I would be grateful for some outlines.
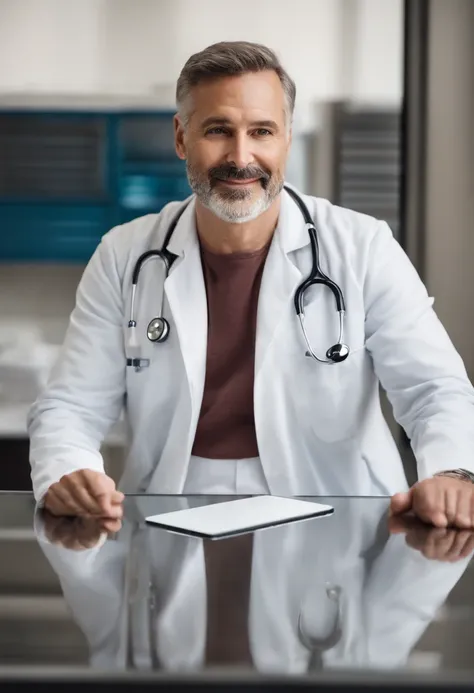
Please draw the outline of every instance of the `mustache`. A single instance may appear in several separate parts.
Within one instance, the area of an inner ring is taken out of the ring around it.
[[[258,166],[250,166],[243,168],[239,168],[231,164],[223,164],[223,165],[211,168],[208,172],[210,179],[226,180],[230,179],[239,180],[246,180],[258,178],[262,179],[265,183],[269,181],[271,177],[271,173]]]

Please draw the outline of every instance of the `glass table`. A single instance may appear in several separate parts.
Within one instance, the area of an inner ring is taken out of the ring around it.
[[[31,493],[0,493],[0,684],[44,688],[147,688],[151,686],[247,688],[309,686],[345,688],[470,688],[474,677],[474,584],[471,557],[474,550],[474,533],[432,529],[409,517],[395,520],[388,517],[388,498],[304,498],[332,505],[336,511],[329,516],[296,522],[216,541],[178,535],[144,523],[146,516],[231,499],[218,496],[126,496],[121,530],[107,537],[94,519],[56,518],[36,508]]]

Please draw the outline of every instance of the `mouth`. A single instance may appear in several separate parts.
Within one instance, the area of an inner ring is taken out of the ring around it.
[[[218,182],[229,186],[240,186],[240,187],[253,184],[260,181],[260,178],[255,178],[253,179],[229,179],[223,180],[219,179]]]

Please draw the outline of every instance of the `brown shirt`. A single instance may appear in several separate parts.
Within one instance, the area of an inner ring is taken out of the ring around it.
[[[248,665],[252,663],[251,648],[249,638],[249,613],[251,590],[253,547],[254,535],[250,533],[222,541],[203,541],[207,587],[207,626],[205,656],[207,665]]]
[[[241,459],[259,456],[255,429],[253,395],[256,325],[258,298],[264,265],[269,249],[269,244],[261,250],[249,253],[216,254],[201,246],[201,251],[208,306],[208,336],[206,374],[203,398],[192,454],[201,457],[213,459]]]

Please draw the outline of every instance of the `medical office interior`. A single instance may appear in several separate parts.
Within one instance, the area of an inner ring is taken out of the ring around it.
[[[465,362],[469,375],[474,378],[474,289],[473,178],[474,3],[469,0],[245,0],[235,3],[203,0],[0,0],[0,489],[30,489],[26,421],[27,410],[44,383],[65,334],[79,279],[101,236],[117,224],[161,208],[167,201],[184,198],[190,193],[184,169],[173,153],[172,122],[175,83],[181,68],[190,54],[220,40],[259,41],[275,49],[297,85],[293,143],[286,180],[305,192],[386,220],[435,298],[435,308]],[[436,667],[444,660],[461,661],[470,656],[466,648],[453,648],[450,635],[463,597],[453,590],[452,603],[429,628],[409,657],[411,668]],[[36,587],[39,600],[47,592],[53,611],[41,613],[46,625],[57,628],[57,639],[70,644],[81,637],[71,624],[60,596],[42,578]],[[104,458],[111,477],[119,478],[126,435],[120,420],[104,442]],[[407,476],[414,480],[414,468],[408,444],[386,405],[387,418],[406,460]]]

